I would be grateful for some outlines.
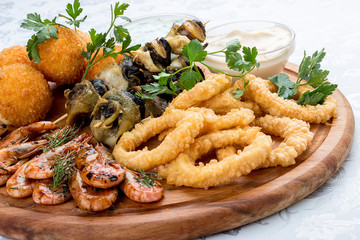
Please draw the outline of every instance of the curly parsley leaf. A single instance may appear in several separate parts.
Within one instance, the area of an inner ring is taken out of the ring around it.
[[[326,97],[332,94],[335,89],[337,88],[337,84],[332,84],[326,83],[328,84],[324,84],[320,85],[314,89],[308,91],[301,95],[300,96],[297,102],[300,105],[310,105],[314,106],[318,104],[323,104]]]
[[[236,91],[235,91],[230,92],[234,94],[234,98],[238,99],[242,97],[245,91],[246,86],[249,84],[249,81],[244,81],[244,85],[243,89],[239,89],[238,87]]]
[[[288,75],[283,73],[281,73],[279,74],[269,78],[268,79],[279,88],[277,94],[285,99],[292,99],[297,92],[296,84],[290,80]]]

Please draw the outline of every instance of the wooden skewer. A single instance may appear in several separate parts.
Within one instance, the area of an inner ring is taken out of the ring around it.
[[[210,20],[207,21],[203,24],[204,26],[210,22]]]
[[[65,114],[63,115],[54,121],[54,124],[57,124],[63,120],[67,118],[68,114]]]

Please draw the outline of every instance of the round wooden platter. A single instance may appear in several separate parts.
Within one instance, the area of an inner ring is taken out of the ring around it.
[[[121,194],[113,209],[98,213],[91,213],[80,210],[72,200],[66,203],[55,206],[47,206],[35,204],[31,197],[24,199],[15,199],[7,196],[5,187],[0,188],[0,234],[6,236],[18,239],[143,239],[188,239],[217,233],[253,222],[277,212],[302,199],[319,187],[335,173],[346,158],[350,150],[354,133],[354,119],[352,110],[348,102],[341,92],[337,90],[333,95],[338,101],[338,115],[330,124],[322,125],[312,125],[311,130],[315,135],[312,144],[307,151],[297,158],[297,164],[286,168],[279,167],[257,170],[252,172],[247,176],[240,177],[227,184],[205,190],[171,186],[162,181],[165,188],[165,196],[161,201],[149,204],[142,204],[131,201]],[[295,78],[297,74],[297,66],[290,63],[285,68],[284,72]],[[63,109],[64,100],[60,97],[56,97],[54,109]],[[53,120],[60,116],[64,111],[53,110],[50,114],[49,119]],[[62,96],[61,89],[58,95]]]

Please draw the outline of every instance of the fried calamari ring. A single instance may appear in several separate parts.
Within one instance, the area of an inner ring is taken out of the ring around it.
[[[246,88],[246,91],[256,103],[260,105],[261,108],[270,114],[274,116],[283,117],[287,117],[299,119],[311,123],[325,123],[329,120],[336,115],[336,100],[332,96],[328,96],[325,101],[322,105],[319,104],[315,106],[306,105],[304,106],[298,105],[295,101],[281,98],[276,93],[272,93],[267,86],[271,82],[260,78],[256,78],[251,80],[249,84]],[[299,88],[300,93],[309,88]]]
[[[202,114],[204,118],[204,125],[201,130],[199,135],[201,135],[214,131],[222,130],[237,127],[244,127],[249,125],[255,118],[253,111],[245,108],[237,109],[232,109],[225,115],[220,116],[215,114],[215,112],[210,109],[204,108],[190,108],[185,111],[197,112]],[[160,141],[164,140],[164,137],[174,130],[174,128],[170,128],[159,134],[158,139]]]
[[[170,108],[179,109],[186,109],[196,104],[206,100],[224,91],[230,87],[232,82],[231,78],[223,74],[211,74],[207,75],[205,80],[201,82],[196,84],[193,88],[188,91],[185,90],[181,93],[174,99],[172,101],[167,109],[172,109]]]
[[[228,157],[237,153],[237,149],[233,146],[231,145],[229,146],[228,146],[221,148],[215,150],[216,156],[219,162],[220,161],[224,159],[224,158]]]
[[[159,166],[158,173],[163,177],[167,179],[167,183],[179,186],[185,186],[199,188],[207,188],[228,182],[232,179],[244,175],[249,174],[252,170],[257,168],[269,157],[271,149],[272,143],[271,137],[264,134],[255,127],[247,127],[243,129],[241,128],[213,132],[198,138],[195,141],[188,149],[178,155],[178,157],[166,166]],[[236,154],[227,157],[219,161],[214,159],[205,165],[201,161],[197,167],[194,162],[212,149],[224,147],[233,144],[245,146],[243,150]]]
[[[313,138],[313,134],[310,130],[310,125],[302,120],[295,119],[291,119],[287,117],[281,117],[283,118],[276,117],[269,115],[265,115],[267,116],[256,119],[253,124],[260,127],[264,133],[285,138],[278,147],[271,151],[269,158],[260,166],[261,168],[274,167],[280,165],[286,167],[290,165],[295,164],[295,158],[305,151],[310,144]]]
[[[146,170],[153,168],[159,165],[164,164],[172,160],[192,143],[194,139],[199,133],[203,126],[204,119],[201,113],[178,110],[172,110],[157,118],[149,118],[137,124],[133,130],[129,132],[125,132],[121,137],[114,149],[113,154],[117,162],[128,168],[135,170],[139,168]],[[149,151],[146,146],[143,150],[134,150],[143,142],[145,142],[152,137],[171,127],[177,127],[166,136],[159,146]]]
[[[228,112],[232,109],[238,109],[245,108],[250,109],[254,112],[256,116],[261,116],[262,112],[258,104],[251,100],[244,101],[240,101],[239,99],[234,98],[234,96],[231,92],[227,91],[226,91],[216,95],[215,96],[196,105],[198,107],[202,107],[211,109],[218,114],[224,114]]]

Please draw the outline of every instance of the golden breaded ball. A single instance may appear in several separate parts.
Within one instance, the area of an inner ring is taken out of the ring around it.
[[[111,57],[107,57],[102,59],[90,68],[86,76],[87,81],[88,80],[90,80],[94,79],[96,74],[107,64],[111,62],[115,62],[118,64],[125,58],[120,54],[118,54],[116,58],[117,59],[115,59]],[[101,57],[102,57],[102,50],[100,50],[95,59],[95,61]],[[117,45],[115,47],[115,52],[117,52],[121,51],[121,46]]]
[[[91,42],[91,38],[89,34],[86,32],[80,31],[82,30],[77,29],[76,32],[85,42]],[[75,31],[74,28],[73,31]]]
[[[14,46],[7,48],[3,49],[0,53],[0,68],[6,66],[16,63],[22,63],[31,65],[33,64],[30,60],[27,54],[26,47],[24,46],[20,46],[16,45],[18,46]]]
[[[87,64],[85,57],[81,55],[83,49],[86,49],[86,41],[84,40],[76,33],[73,30],[57,26],[58,32],[58,38],[56,39],[52,38],[38,45],[39,53],[41,59],[39,64],[36,66],[44,75],[47,80],[62,84],[73,84],[79,82],[81,79]]]
[[[42,73],[30,65],[21,63],[17,63],[0,68],[0,118],[4,123],[16,126],[22,126],[39,120],[44,118],[51,107],[52,103],[52,93],[47,82]]]

